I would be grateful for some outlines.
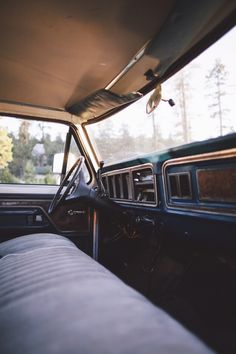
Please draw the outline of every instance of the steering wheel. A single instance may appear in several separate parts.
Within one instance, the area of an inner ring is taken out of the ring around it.
[[[79,185],[81,181],[82,175],[81,173],[85,160],[83,156],[80,156],[68,172],[63,180],[52,201],[50,204],[48,211],[49,214],[52,214],[59,205],[65,200],[69,199],[73,199],[72,196],[74,191],[77,190]],[[69,178],[74,171],[74,175],[68,183]],[[61,192],[64,187],[66,187],[65,191],[61,194]]]

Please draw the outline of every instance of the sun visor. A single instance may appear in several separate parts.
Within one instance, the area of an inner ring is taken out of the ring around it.
[[[223,25],[223,31],[220,24],[229,19],[229,16],[235,19],[236,2],[229,0],[205,0],[203,1],[189,0],[176,1],[176,2],[166,21],[154,37],[150,40],[145,49],[142,57],[124,75],[119,77],[110,88],[114,92],[118,94],[134,91],[141,91],[148,81],[162,81],[179,70],[216,40],[216,38],[213,34],[214,30],[220,37],[223,33],[222,32],[229,29],[232,25],[233,20]]]
[[[184,0],[177,3],[171,15],[165,25],[155,38],[150,43],[146,50],[145,54],[154,57],[159,58],[160,63],[158,66],[157,71],[153,70],[156,75],[162,76],[169,67],[176,61],[188,52],[214,29],[236,8],[235,2],[226,0],[206,0],[200,3],[194,0]]]
[[[101,89],[88,96],[83,99],[79,102],[67,108],[68,112],[79,117],[81,122],[87,122],[95,119],[104,115],[108,113],[114,109],[135,101],[143,96],[138,92],[131,93],[124,95],[119,95],[105,89]]]

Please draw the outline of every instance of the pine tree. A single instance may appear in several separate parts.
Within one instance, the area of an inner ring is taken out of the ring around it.
[[[178,127],[180,131],[180,136],[177,138],[181,137],[183,142],[183,143],[187,143],[191,140],[190,133],[191,129],[189,120],[188,119],[188,108],[187,101],[189,97],[189,74],[186,70],[182,69],[179,73],[176,79],[176,82],[175,87],[178,105],[179,127]]]
[[[216,59],[213,67],[206,76],[208,87],[210,91],[209,95],[211,99],[209,106],[211,113],[211,117],[214,119],[218,119],[219,125],[219,134],[223,136],[224,122],[224,118],[226,111],[223,106],[223,99],[222,99],[225,94],[225,87],[227,79],[228,74],[225,68],[225,65],[221,63],[220,59]]]

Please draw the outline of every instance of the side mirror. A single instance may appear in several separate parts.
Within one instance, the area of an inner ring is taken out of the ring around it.
[[[64,153],[56,153],[55,155],[54,153],[53,161],[53,165],[52,172],[55,174],[61,174],[62,170],[63,163],[64,157]]]
[[[62,173],[62,169],[64,158],[64,153],[58,153],[54,155],[53,160],[53,168],[52,170],[54,174],[60,174]],[[75,155],[73,153],[69,153],[68,157],[67,166],[67,171],[72,167],[77,159]]]

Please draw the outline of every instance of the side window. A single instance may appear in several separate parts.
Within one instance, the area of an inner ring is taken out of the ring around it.
[[[65,148],[64,152],[59,152],[54,155],[53,164],[52,170],[57,181],[57,184],[60,184],[61,179],[63,179],[66,174],[71,168],[77,160],[81,154],[81,152],[77,143],[73,135],[71,130],[69,130],[65,141]],[[85,181],[88,183],[90,180],[90,175],[87,167],[86,164],[83,166],[83,170]],[[64,161],[64,157],[65,153],[68,154],[67,161]]]
[[[56,185],[60,184],[64,156],[66,144],[69,134],[69,127],[63,124],[41,121],[34,121],[9,117],[0,117],[0,183],[35,184],[49,184]],[[73,137],[71,137],[70,142],[67,169],[71,166],[80,155],[79,149]]]

